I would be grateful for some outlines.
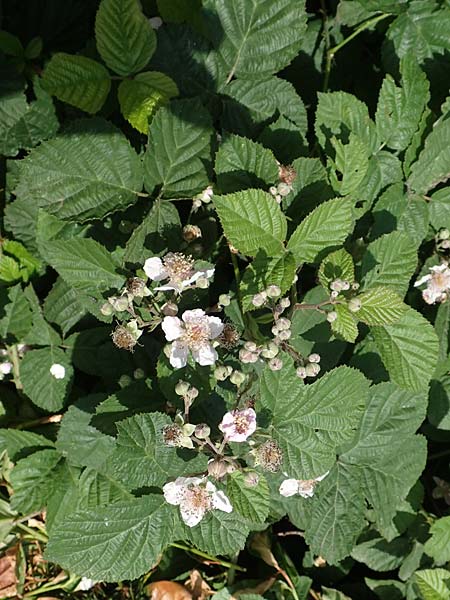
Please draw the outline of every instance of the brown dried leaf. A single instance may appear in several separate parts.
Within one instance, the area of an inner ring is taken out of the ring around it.
[[[211,595],[215,593],[210,586],[206,583],[201,574],[198,570],[195,569],[190,572],[189,580],[185,584],[186,587],[192,595],[194,600],[204,600]]]
[[[275,557],[271,551],[270,546],[270,541],[268,536],[266,532],[260,532],[253,535],[250,544],[250,549],[260,556],[264,562],[278,571],[280,571],[280,567]]]
[[[147,588],[147,593],[151,598],[153,600],[193,600],[192,595],[184,586],[175,582],[162,580],[151,584]]]
[[[12,548],[6,552],[5,556],[0,559],[0,597],[5,598],[10,598],[17,595],[17,585],[18,581],[16,575],[16,548]]]

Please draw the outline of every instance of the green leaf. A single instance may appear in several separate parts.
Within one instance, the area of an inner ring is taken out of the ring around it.
[[[223,196],[214,196],[214,203],[220,218],[226,236],[231,244],[243,253],[255,257],[259,251],[263,251],[269,256],[279,255],[284,249],[283,243],[287,232],[287,224],[286,219],[279,206],[271,195],[261,190],[252,189]]]
[[[321,284],[324,288],[328,289],[331,282],[337,279],[348,281],[351,285],[355,279],[353,257],[343,248],[327,255],[325,259],[321,263],[318,274],[319,280]]]
[[[436,568],[438,569],[429,569],[416,571],[414,575],[414,581],[420,593],[421,598],[424,600],[449,600],[450,596],[450,572],[444,569]]]
[[[133,80],[126,79],[120,83],[118,90],[118,95],[121,111],[124,116],[136,130],[147,135],[149,126],[149,120],[153,116],[160,106],[167,103],[169,99],[178,95],[178,88],[171,78],[162,73],[153,71],[138,74]]]
[[[21,285],[18,284],[12,287],[0,289],[0,336],[4,339],[11,334],[19,341],[28,333],[32,325],[32,312],[25,296]]]
[[[448,141],[450,134],[450,120],[445,120],[437,123],[426,139],[424,148],[420,154],[418,160],[411,166],[411,174],[408,180],[408,184],[412,190],[419,194],[426,194],[438,185],[450,178],[450,149],[448,145]]]
[[[268,259],[265,253],[259,253],[249,266],[245,270],[242,278],[241,285],[242,304],[245,311],[255,310],[256,308],[252,303],[252,299],[254,295],[266,289],[271,285],[276,285],[280,287],[281,295],[285,294],[290,287],[292,286],[295,274],[295,261],[291,253],[286,253],[281,256],[272,259]]]
[[[171,102],[170,106],[160,108],[153,119],[149,129],[149,142],[144,158],[144,182],[146,190],[151,194],[157,186],[162,186],[161,191],[164,197],[190,197],[196,193],[202,191],[209,184],[209,177],[205,167],[205,162],[210,161],[211,139],[212,135],[211,122],[211,117],[198,100],[179,100]]]
[[[414,133],[418,130],[421,118],[430,97],[428,80],[418,65],[416,57],[407,56],[400,62],[400,69],[402,76],[402,86],[398,88],[390,74],[385,77],[379,95],[376,116],[376,124],[379,137],[388,147],[397,150],[405,150],[412,140]]]
[[[288,476],[303,479],[309,479],[323,474],[334,465],[337,446],[351,440],[359,423],[365,404],[369,383],[367,379],[357,370],[342,366],[327,373],[318,381],[309,385],[303,385],[297,376],[293,365],[287,365],[281,371],[273,372],[266,368],[261,378],[260,389],[262,406],[273,415],[273,434],[283,450],[283,464]]]
[[[354,134],[350,133],[348,144],[345,144],[335,138],[331,138],[331,143],[335,151],[335,155],[334,159],[328,158],[328,166],[331,167],[330,174],[330,178],[334,191],[343,196],[355,193],[364,179],[368,170],[369,164],[369,152],[365,142],[360,139]]]
[[[0,30],[0,51],[7,55],[18,57],[18,58],[23,57],[24,49],[18,37],[4,30]]]
[[[269,488],[265,477],[261,474],[249,471],[236,471],[227,478],[227,494],[234,509],[246,519],[255,523],[264,523],[269,514],[270,496]],[[253,476],[257,478],[257,483],[248,480]]]
[[[44,304],[44,314],[46,319],[60,327],[64,336],[87,312],[79,299],[76,290],[69,285],[59,276],[46,298]]]
[[[52,492],[52,479],[56,466],[62,458],[60,453],[53,449],[44,449],[18,461],[11,474],[11,483],[13,490],[13,494],[11,498],[11,504],[14,509],[19,511],[24,514],[29,514],[41,510],[45,505]]]
[[[349,555],[364,524],[364,500],[361,483],[356,470],[344,464],[337,463],[325,479],[319,483],[315,491],[314,506],[312,517],[305,531],[305,538],[312,552],[325,558],[329,563],[334,564]]]
[[[407,306],[403,303],[401,299],[392,289],[384,287],[377,287],[367,291],[357,297],[361,303],[361,308],[355,315],[360,320],[369,325],[387,325],[397,322],[407,309]]]
[[[25,344],[37,346],[60,345],[62,341],[60,336],[50,324],[45,320],[39,300],[31,284],[25,289],[25,295],[31,307],[33,314],[33,322],[32,327],[23,340]]]
[[[124,277],[118,274],[112,257],[104,247],[93,239],[74,239],[48,242],[41,251],[45,259],[58,273],[68,285],[81,292],[97,294],[108,289],[120,289],[124,283]]]
[[[189,540],[199,549],[215,556],[220,555],[226,555],[233,556],[244,548],[249,532],[249,527],[246,521],[238,516],[234,511],[231,513],[225,513],[221,511],[213,510],[196,526],[192,528],[183,527],[185,536]]]
[[[13,257],[7,256],[2,256],[0,264],[0,280],[8,284],[15,282],[22,279],[22,275],[21,271],[20,266]]]
[[[344,199],[334,199],[321,204],[310,213],[300,224],[294,232],[289,240],[287,247],[294,255],[298,266],[303,262],[316,262],[325,251],[341,244],[351,231],[353,225],[352,206],[350,200]]]
[[[120,75],[125,76],[141,71],[148,63],[156,48],[156,36],[146,16],[143,14],[138,0],[102,0],[97,13],[95,25],[95,34],[98,51],[109,68]]]
[[[409,307],[395,324],[373,327],[372,332],[379,352],[385,366],[389,372],[391,379],[401,387],[415,391],[427,389],[437,363],[439,350],[439,343],[435,332],[431,324],[419,313]]]
[[[409,540],[405,537],[398,537],[388,542],[380,536],[376,536],[357,544],[352,550],[351,555],[357,561],[365,564],[371,569],[377,571],[389,571],[397,569],[402,563],[409,553],[411,546]]]
[[[0,430],[0,452],[6,450],[10,459],[14,461],[27,453],[31,453],[38,449],[54,447],[54,443],[50,440],[41,435],[28,431],[24,431],[16,429],[6,429],[4,428]]]
[[[34,404],[49,412],[55,412],[59,410],[63,407],[72,383],[73,371],[72,367],[65,352],[58,348],[53,346],[35,350],[28,351],[25,355],[20,364],[20,376],[23,386],[24,393],[31,399]],[[54,364],[62,365],[65,369],[65,376],[61,379],[57,379],[51,374],[50,369]]]
[[[60,100],[68,103],[89,113],[93,114],[99,111],[103,105],[110,90],[111,82],[108,71],[96,61],[83,56],[76,56],[64,53],[55,53],[46,66],[42,78],[43,86],[46,91]]]
[[[432,194],[430,204],[429,202],[430,222],[434,229],[438,231],[441,227],[450,228],[450,188],[447,187],[437,191]]]
[[[278,182],[278,164],[271,151],[254,141],[235,135],[228,135],[217,152],[215,162],[215,169],[219,189],[224,193],[234,192],[249,188],[260,187],[264,189],[268,186]]]
[[[163,428],[172,423],[169,417],[160,413],[148,413],[131,417],[117,424],[118,433],[116,448],[111,458],[109,470],[114,477],[132,490],[144,486],[162,486],[172,476],[178,476],[187,473],[200,472],[206,470],[208,458],[193,451],[166,446],[163,441]]]
[[[84,470],[79,480],[80,497],[79,502],[79,507],[85,509],[94,509],[100,506],[105,506],[131,499],[132,495],[127,491],[117,482],[112,479],[97,472],[96,470],[88,468]]]
[[[442,517],[436,520],[431,527],[430,530],[431,537],[426,542],[424,548],[427,555],[433,558],[437,565],[442,565],[450,560],[450,516]]]
[[[111,212],[123,209],[135,201],[136,195],[142,188],[142,168],[140,160],[125,137],[111,124],[101,119],[76,121],[68,131],[41,145],[30,153],[20,164],[19,182],[15,190],[16,195],[42,207],[48,212],[60,218],[76,221],[103,217]]]
[[[334,312],[337,314],[337,318],[331,324],[331,329],[336,336],[343,338],[346,342],[354,343],[358,336],[358,327],[356,318],[356,314],[351,312],[346,304],[339,304],[333,307]]]
[[[86,511],[82,511],[67,515],[53,528],[46,551],[46,558],[77,574],[100,581],[118,581],[126,579],[134,579],[146,572],[157,562],[160,554],[172,540],[174,523],[172,507],[166,504],[162,496],[150,495]]]
[[[208,0],[203,3],[205,15],[209,21],[213,42],[222,62],[226,65],[229,81],[233,75],[252,80],[261,79],[286,67],[298,53],[306,27],[306,15],[303,0],[293,3],[289,0],[249,0],[243,6],[218,0]]]
[[[411,278],[417,266],[417,251],[408,236],[401,232],[394,232],[380,237],[369,244],[363,257],[362,264],[362,279],[365,289],[381,286],[389,287],[402,296],[406,293]]]

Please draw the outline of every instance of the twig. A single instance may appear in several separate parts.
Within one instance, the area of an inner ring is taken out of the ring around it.
[[[191,547],[178,543],[171,543],[170,546],[176,548],[189,552],[207,560],[214,564],[218,564],[225,567],[229,568],[233,568],[238,571],[246,572],[246,569],[238,565],[228,561],[223,560]]]
[[[57,414],[55,415],[46,416],[38,419],[32,420],[17,424],[12,426],[12,428],[20,430],[35,427],[52,423],[58,423],[62,420],[63,414]]]

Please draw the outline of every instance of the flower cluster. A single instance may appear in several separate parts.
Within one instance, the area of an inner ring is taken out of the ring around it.
[[[426,283],[427,285],[426,289],[422,291],[422,297],[427,304],[431,304],[440,303],[446,301],[450,290],[450,268],[446,262],[436,266],[430,267],[430,272],[419,279],[414,283],[414,287],[418,287]]]
[[[168,253],[162,259],[158,257],[151,257],[146,260],[143,268],[146,275],[154,282],[167,281],[164,285],[159,286],[154,289],[157,291],[175,291],[178,295],[195,284],[198,287],[208,287],[209,281],[212,277],[214,273],[214,269],[196,269],[194,265],[194,259],[181,253]]]

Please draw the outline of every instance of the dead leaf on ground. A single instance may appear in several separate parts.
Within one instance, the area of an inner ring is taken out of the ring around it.
[[[191,571],[189,579],[185,584],[186,587],[192,595],[193,600],[205,600],[210,596],[214,594],[214,592],[208,584],[206,583],[201,574],[198,570],[195,569]]]
[[[0,597],[5,598],[10,598],[17,595],[17,583],[18,583],[16,575],[16,554],[17,548],[12,548],[6,552],[5,556],[0,558]]]
[[[193,600],[192,594],[182,585],[175,582],[162,580],[157,582],[151,583],[147,588],[147,593],[151,598],[153,600]]]

